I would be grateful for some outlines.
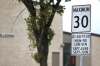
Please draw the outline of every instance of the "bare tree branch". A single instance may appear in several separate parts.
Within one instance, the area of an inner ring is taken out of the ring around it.
[[[57,9],[61,1],[62,0],[57,0],[57,2],[55,6],[56,10]]]
[[[36,16],[36,9],[34,8],[33,1],[31,0],[21,0],[27,8],[30,13],[32,16]]]
[[[46,29],[48,27],[49,28],[52,22],[56,12],[56,10],[53,10],[53,13],[50,17],[48,23],[47,21]],[[54,9],[57,9],[58,8],[61,1],[62,0],[57,0],[57,3],[54,5],[53,6]]]

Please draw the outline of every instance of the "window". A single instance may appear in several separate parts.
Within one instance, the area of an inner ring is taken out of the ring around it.
[[[63,49],[63,66],[75,66],[76,64],[76,57],[75,56],[71,56],[71,44],[69,43],[65,43],[65,45]]]

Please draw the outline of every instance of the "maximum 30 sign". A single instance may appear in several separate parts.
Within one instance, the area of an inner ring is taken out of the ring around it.
[[[91,5],[74,5],[76,6],[72,6],[72,32],[89,32],[91,29]]]

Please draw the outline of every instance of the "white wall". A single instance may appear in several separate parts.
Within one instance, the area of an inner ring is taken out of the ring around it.
[[[60,58],[59,63],[60,61],[59,65],[60,64],[59,66],[62,66],[63,64],[63,47],[60,46],[63,45],[63,38],[62,25],[62,19],[61,15],[56,14],[52,24],[52,28],[53,28],[55,34],[53,38],[52,45],[51,43],[50,47],[49,51],[50,49],[49,57],[50,61],[49,59],[48,62],[50,65],[48,66],[52,66],[52,52],[59,52],[60,54]]]
[[[37,65],[36,63],[31,57],[29,49],[29,40],[27,38],[26,25],[24,19],[25,15],[26,17],[27,12],[21,13],[20,12],[25,8],[22,4],[17,2],[17,0],[1,0],[0,5],[0,34],[2,35],[0,38],[0,66],[33,66],[34,64]],[[3,36],[7,35],[10,34],[14,36],[12,37],[2,37]]]
[[[99,66],[100,64],[100,36],[92,36],[92,40],[91,51],[91,66]]]

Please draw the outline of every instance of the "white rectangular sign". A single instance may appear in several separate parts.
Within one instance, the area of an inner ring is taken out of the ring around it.
[[[72,32],[89,32],[91,29],[91,24],[90,26],[91,18],[91,5],[74,5],[76,6],[72,6],[72,24],[71,29],[72,27]]]
[[[76,56],[79,55],[86,55],[90,54],[90,44],[91,38],[91,34],[87,33],[73,33],[72,36],[72,43],[71,50],[71,54]]]

